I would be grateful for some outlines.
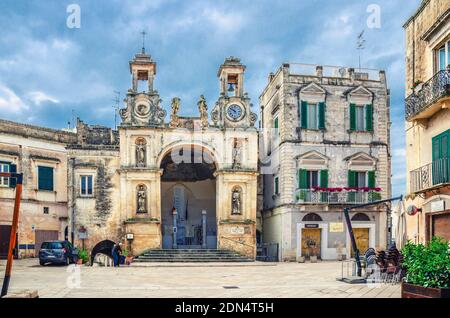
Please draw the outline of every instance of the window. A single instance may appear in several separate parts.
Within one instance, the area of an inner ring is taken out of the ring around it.
[[[320,185],[319,184],[318,171],[307,171],[307,187],[310,188],[316,187]]]
[[[317,103],[309,103],[305,101],[301,101],[301,107],[300,112],[301,120],[301,128],[308,129],[325,129],[325,105],[323,102]]]
[[[52,167],[40,166],[38,166],[38,190],[51,191],[55,190],[54,189],[54,181],[53,176],[54,172]]]
[[[328,186],[328,170],[313,170],[299,169],[298,174],[298,183],[299,181],[298,188],[301,189],[310,189],[316,187],[322,187],[327,188]]]
[[[373,131],[373,107],[371,104],[363,105],[350,104],[350,131]]]
[[[45,214],[49,214],[49,207],[43,207],[43,213]]]
[[[279,178],[280,177],[276,176],[274,178],[274,194],[277,195],[279,194]]]
[[[275,136],[276,138],[279,134],[279,119],[280,118],[276,117],[275,116],[274,121]]]
[[[0,172],[10,172],[10,163],[4,162],[0,162]],[[9,178],[5,177],[0,177],[0,186],[3,186],[8,187],[9,185]]]
[[[80,192],[81,196],[91,196],[93,193],[93,176],[91,175],[82,175],[80,178],[81,185],[80,186]]]
[[[356,187],[365,187],[367,186],[366,181],[366,172],[356,172]]]
[[[450,41],[447,41],[443,46],[436,50],[436,65],[438,69],[436,70],[439,71],[446,70],[447,67],[450,63]]]
[[[348,173],[348,187],[358,187],[360,188],[365,187],[374,188],[375,186],[375,171],[355,171],[349,170]]]

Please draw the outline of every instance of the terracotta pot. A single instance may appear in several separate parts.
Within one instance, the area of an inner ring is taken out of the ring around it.
[[[408,283],[402,282],[401,292],[402,298],[450,298],[450,288],[437,288],[425,287]]]

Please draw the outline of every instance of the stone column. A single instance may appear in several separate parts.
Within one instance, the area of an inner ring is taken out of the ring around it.
[[[202,210],[202,248],[206,248],[207,246],[207,239],[206,226],[207,214],[206,210]]]
[[[177,210],[175,209],[174,208],[172,212],[173,216],[173,242],[172,246],[175,250],[177,247]]]

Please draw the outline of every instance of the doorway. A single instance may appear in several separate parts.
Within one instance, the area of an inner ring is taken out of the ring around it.
[[[192,145],[176,147],[168,152],[161,161],[160,168],[164,170],[161,179],[161,206],[162,228],[162,245],[164,249],[174,248],[174,238],[176,242],[176,247],[180,249],[192,249],[201,248],[205,239],[207,248],[215,249],[217,245],[216,196],[216,179],[214,175],[216,167],[213,155],[205,148]],[[203,239],[203,213],[206,213],[206,237]],[[175,208],[177,216],[172,215]]]
[[[353,231],[357,247],[360,253],[362,256],[369,247],[369,228],[354,228]],[[354,252],[352,248],[351,251],[351,257],[354,257]]]
[[[317,256],[317,258],[321,258],[321,228],[302,228],[301,231],[302,242],[301,243],[301,255],[308,259],[312,256]]]

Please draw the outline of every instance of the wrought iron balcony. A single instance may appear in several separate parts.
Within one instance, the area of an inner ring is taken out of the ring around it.
[[[441,158],[421,167],[410,172],[410,190],[412,193],[416,193],[442,185],[450,183],[450,158]]]
[[[312,189],[297,189],[295,195],[295,202],[305,204],[357,204],[373,202],[381,199],[381,195],[379,191],[369,190],[370,191],[359,190],[355,190],[327,191],[323,191]]]
[[[441,98],[450,97],[450,72],[448,69],[437,72],[431,79],[424,83],[423,83],[421,88],[418,92],[414,92],[405,99],[405,116],[406,120],[428,118],[440,109],[440,107],[437,103]],[[429,106],[435,106],[432,108]]]

